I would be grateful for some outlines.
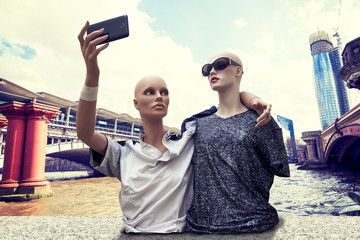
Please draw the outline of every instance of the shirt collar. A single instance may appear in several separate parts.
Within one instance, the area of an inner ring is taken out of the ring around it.
[[[139,139],[142,150],[146,155],[152,158],[157,161],[167,161],[171,158],[172,154],[170,153],[171,149],[169,147],[167,143],[172,135],[173,135],[171,131],[170,130],[164,133],[162,140],[163,144],[168,148],[168,151],[163,154],[157,149],[151,145],[144,142],[144,140],[145,134],[140,133]]]
[[[181,137],[177,137],[179,136],[174,132],[171,130],[167,130],[169,131],[166,131],[163,137],[163,141],[165,139],[166,141],[173,140],[177,140]],[[139,139],[141,143],[146,144],[144,141],[145,134],[141,133],[140,134]]]

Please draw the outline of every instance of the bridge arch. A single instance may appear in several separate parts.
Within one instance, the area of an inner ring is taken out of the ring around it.
[[[336,131],[330,138],[325,148],[324,155],[324,159],[327,164],[332,168],[358,169],[360,169],[360,124],[354,124],[341,128],[336,130]]]

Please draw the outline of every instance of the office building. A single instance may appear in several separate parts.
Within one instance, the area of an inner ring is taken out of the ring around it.
[[[319,112],[321,124],[323,130],[333,123],[336,119],[341,117],[344,114],[349,111],[349,102],[344,81],[340,80],[338,76],[342,66],[338,47],[334,47],[328,34],[324,31],[318,31],[310,35],[309,39],[311,52],[313,58],[314,80],[315,91]]]

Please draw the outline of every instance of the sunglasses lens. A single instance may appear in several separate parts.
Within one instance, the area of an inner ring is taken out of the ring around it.
[[[210,73],[213,67],[216,71],[220,71],[223,70],[230,65],[229,60],[225,58],[220,58],[216,60],[211,64],[207,64],[203,66],[202,71],[203,76],[209,76]]]
[[[216,60],[213,64],[215,70],[218,71],[223,70],[227,67],[229,66],[229,62],[225,59],[223,58],[219,58],[221,59]]]
[[[211,64],[207,64],[203,66],[202,71],[203,76],[205,76],[205,77],[209,75],[212,68],[212,65]]]

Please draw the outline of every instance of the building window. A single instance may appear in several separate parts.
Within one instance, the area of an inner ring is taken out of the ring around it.
[[[353,55],[354,55],[358,54],[360,49],[358,48],[360,47],[355,47],[357,48],[353,48],[352,51]]]

